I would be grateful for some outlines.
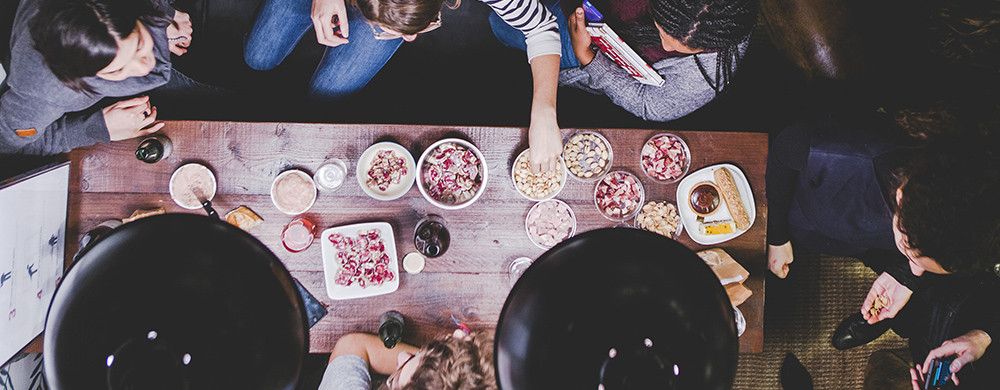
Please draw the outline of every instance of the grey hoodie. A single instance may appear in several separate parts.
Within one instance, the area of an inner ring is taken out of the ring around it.
[[[665,84],[661,87],[646,85],[639,82],[605,55],[599,53],[586,67],[566,69],[560,72],[560,84],[577,88],[596,94],[608,95],[612,102],[644,120],[665,122],[682,117],[703,106],[715,98],[716,93],[707,82],[698,67],[694,55],[667,58],[657,62],[651,66],[665,79]],[[696,54],[710,77],[715,78],[716,60],[716,53]],[[739,58],[743,57],[749,44],[749,38],[738,45]],[[731,71],[736,72],[735,62]]]
[[[103,117],[102,106],[94,105],[104,98],[130,97],[153,89],[167,83],[172,71],[166,29],[147,26],[154,42],[154,55],[157,62],[151,73],[143,77],[135,77],[120,81],[108,81],[95,76],[84,79],[95,90],[93,94],[75,91],[66,86],[52,73],[35,47],[29,31],[29,23],[38,12],[39,0],[21,0],[15,18],[11,40],[11,63],[5,85],[0,88],[0,154],[54,154],[67,152],[75,148],[109,141],[110,137]],[[162,5],[167,15],[173,16],[174,9]]]

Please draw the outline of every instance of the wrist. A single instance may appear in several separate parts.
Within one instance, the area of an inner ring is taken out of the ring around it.
[[[536,100],[532,106],[530,117],[531,123],[534,123],[542,121],[555,121],[557,111],[554,104],[550,104]]]
[[[576,50],[575,54],[580,65],[580,67],[584,67],[588,65],[593,61],[596,56],[596,52],[589,47],[585,48],[580,50]]]
[[[973,330],[968,333],[978,344],[983,346],[984,349],[990,345],[992,341],[991,336],[983,330],[978,330]]]

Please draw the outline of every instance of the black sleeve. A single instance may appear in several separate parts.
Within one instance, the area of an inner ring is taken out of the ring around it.
[[[987,274],[986,279],[984,292],[980,294],[978,298],[983,302],[982,313],[983,315],[978,328],[988,334],[991,339],[991,343],[987,350],[987,354],[991,352],[995,357],[1000,349],[1000,302],[996,299],[1000,294],[1000,280],[997,275]]]
[[[790,127],[784,130],[771,141],[766,172],[766,191],[768,202],[768,221],[767,242],[771,245],[781,245],[790,241],[788,221],[789,212],[800,172],[804,167],[808,157],[812,131],[810,125],[806,123]]]

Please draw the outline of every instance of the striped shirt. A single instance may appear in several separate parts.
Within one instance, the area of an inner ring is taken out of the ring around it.
[[[539,0],[480,0],[488,5],[509,25],[525,33],[528,61],[538,56],[552,54],[561,56],[561,42],[558,24],[553,14],[541,4]]]

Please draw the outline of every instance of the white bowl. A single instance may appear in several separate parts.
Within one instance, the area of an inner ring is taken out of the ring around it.
[[[293,169],[282,172],[272,182],[270,190],[270,197],[273,205],[280,211],[288,215],[298,215],[306,212],[313,206],[316,200],[318,190],[312,177],[305,172],[297,169]],[[307,207],[301,210],[287,210],[282,208],[275,199],[275,192],[277,183],[285,177],[292,174],[296,174],[299,175],[308,182],[310,183],[313,190],[312,198]]]
[[[528,219],[532,212],[542,204],[550,202],[556,202],[566,207],[569,211],[572,222],[572,228],[569,235],[562,241],[564,241],[576,235],[577,231],[578,223],[575,213],[571,207],[563,201],[556,199],[551,199],[547,200],[541,201],[531,207],[525,217],[525,231],[530,241],[541,249],[546,250],[550,249],[552,247],[543,245],[535,240],[529,229]]]
[[[205,200],[212,201],[217,191],[217,183],[216,178],[210,169],[201,164],[195,163],[189,163],[178,168],[171,176],[168,187],[172,200],[179,206],[185,209],[192,210],[203,208],[200,203],[193,206],[182,204],[178,199],[178,195],[175,191],[174,183],[178,173],[179,172],[186,169],[195,169],[204,170],[211,179],[211,189],[204,194],[208,198]]]
[[[363,152],[358,161],[356,168],[356,177],[359,185],[364,193],[374,199],[382,201],[389,201],[397,199],[405,195],[412,187],[416,177],[416,164],[410,152],[399,144],[392,142],[380,142],[371,146]],[[371,163],[380,150],[391,150],[402,156],[405,160],[408,173],[400,179],[400,183],[392,185],[384,192],[369,188],[366,182]]]
[[[477,201],[485,191],[488,183],[488,166],[482,153],[476,146],[469,142],[461,139],[453,138],[447,138],[438,141],[429,146],[422,154],[417,164],[417,186],[422,195],[428,202],[437,207],[446,210],[458,210],[469,206]],[[464,147],[473,152],[480,161],[480,173],[482,176],[482,181],[480,187],[471,199],[459,204],[447,204],[439,201],[430,196],[425,187],[423,180],[423,167],[429,154],[439,146],[445,143],[455,143]]]
[[[515,172],[518,162],[523,158],[525,158],[530,149],[526,149],[519,154],[511,167],[511,179],[515,189],[520,195],[529,200],[538,202],[548,200],[558,196],[565,187],[568,175],[564,159],[560,155],[559,160],[559,165],[556,169],[561,173],[560,184],[557,190],[542,198],[533,198],[528,196],[517,186],[515,178]]]

